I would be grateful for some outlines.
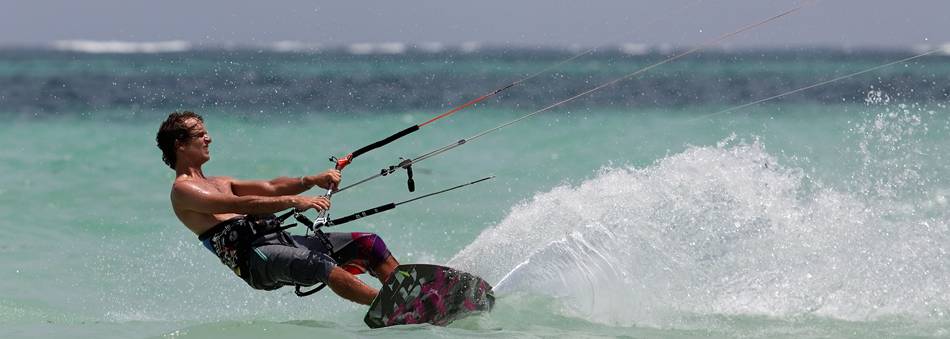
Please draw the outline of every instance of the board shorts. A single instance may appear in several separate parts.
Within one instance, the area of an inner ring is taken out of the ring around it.
[[[327,283],[332,269],[338,266],[353,274],[369,273],[375,276],[372,268],[387,260],[391,254],[381,237],[373,233],[359,232],[338,232],[320,233],[313,235],[294,235],[268,224],[273,219],[256,217],[236,217],[223,222],[199,237],[205,246],[254,289],[271,290],[290,285],[312,286],[318,283]]]
[[[272,289],[287,285],[298,285],[307,286],[328,282],[330,272],[334,267],[338,266],[353,274],[368,272],[375,277],[372,268],[386,260],[391,255],[383,240],[377,234],[360,232],[344,233],[324,233],[333,247],[332,253],[316,235],[305,236],[299,235],[291,235],[286,232],[278,232],[263,237],[252,244],[252,252],[248,259],[250,279],[254,283],[252,287],[263,289]]]

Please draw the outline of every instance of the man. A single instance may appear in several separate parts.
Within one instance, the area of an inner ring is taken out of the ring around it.
[[[340,173],[334,170],[296,178],[280,177],[269,181],[257,180],[239,180],[229,177],[207,177],[202,170],[202,165],[210,159],[209,146],[212,140],[206,129],[200,115],[188,111],[171,113],[158,130],[156,140],[163,153],[163,161],[177,173],[171,191],[172,208],[179,220],[190,230],[226,265],[254,289],[272,290],[287,285],[311,286],[319,282],[325,283],[337,294],[349,300],[369,305],[378,293],[353,275],[368,271],[383,283],[399,264],[379,237],[371,233],[331,233],[308,236],[292,235],[282,230],[273,213],[291,208],[301,211],[309,209],[324,210],[330,208],[330,200],[323,198],[298,195],[315,186],[327,189],[340,183]]]

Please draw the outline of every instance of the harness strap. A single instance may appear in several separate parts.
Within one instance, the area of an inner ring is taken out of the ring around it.
[[[235,217],[221,222],[199,236],[199,240],[213,253],[219,258],[222,263],[229,268],[239,277],[250,285],[256,288],[249,273],[249,258],[253,243],[265,236],[283,231],[296,224],[281,226],[281,221],[273,215],[248,215]]]
[[[309,228],[318,239],[320,239],[331,255],[334,251],[333,246],[328,237],[319,227],[323,225],[314,225],[313,221],[303,215],[293,210],[279,217],[285,219],[291,215],[293,215],[296,220]],[[318,292],[326,287],[326,283],[321,282],[317,287],[308,291],[303,290],[304,285],[295,284],[295,294],[299,297],[303,297],[311,295]]]
[[[321,283],[316,286],[318,287],[308,291],[304,291],[302,290],[303,286],[299,284],[295,285],[295,294],[299,297],[305,297],[316,293],[320,291],[327,286],[325,283]]]

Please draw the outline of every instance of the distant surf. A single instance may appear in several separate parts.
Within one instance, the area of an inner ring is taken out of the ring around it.
[[[111,41],[79,40],[60,40],[52,43],[51,47],[55,50],[98,54],[105,53],[135,54],[164,53],[172,53],[189,51],[193,45],[189,42],[178,40],[167,41],[147,42]]]

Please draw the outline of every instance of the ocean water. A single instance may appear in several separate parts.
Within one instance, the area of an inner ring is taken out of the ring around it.
[[[361,321],[366,309],[327,292],[299,299],[288,288],[270,292],[251,290],[224,268],[172,215],[167,197],[174,173],[163,164],[153,136],[167,112],[186,108],[203,114],[213,140],[206,174],[265,179],[318,172],[330,167],[329,155],[340,156],[571,55],[555,51],[488,51],[480,53],[391,56],[210,51],[165,54],[101,55],[15,49],[0,56],[0,199],[0,338],[274,338],[615,337],[655,338],[740,337],[950,337],[950,169],[950,114],[947,57],[930,57],[741,110],[710,116],[723,109],[909,56],[902,52],[759,51],[744,53],[708,53],[525,120],[414,166],[417,193],[408,193],[402,172],[372,181],[334,196],[333,214],[338,216],[495,174],[491,181],[398,207],[391,211],[338,227],[342,231],[366,230],[382,235],[399,261],[446,264],[475,273],[496,285],[496,310],[443,327],[423,325],[370,330]],[[377,173],[380,169],[509,121],[570,95],[659,60],[659,56],[600,53],[583,58],[357,159],[344,173],[344,185]]]

